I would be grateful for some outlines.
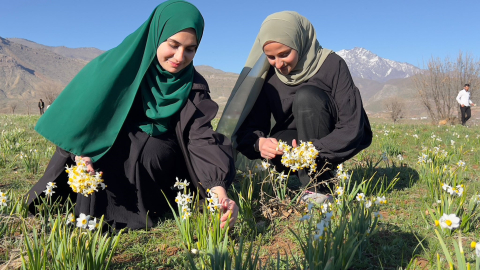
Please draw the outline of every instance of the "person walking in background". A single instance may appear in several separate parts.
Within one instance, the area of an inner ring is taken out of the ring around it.
[[[470,85],[465,83],[464,88],[459,93],[456,98],[456,99],[460,106],[461,116],[462,125],[465,125],[467,120],[470,119],[471,115],[471,110],[470,105],[477,106],[470,99],[470,90],[469,92]]]
[[[40,111],[40,115],[43,115],[44,113],[44,103],[42,99],[40,99],[38,103],[38,106]]]

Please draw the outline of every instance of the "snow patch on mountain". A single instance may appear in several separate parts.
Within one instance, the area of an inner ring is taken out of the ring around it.
[[[382,58],[368,50],[356,46],[353,50],[342,50],[335,52],[345,60],[353,77],[358,77],[377,81],[381,82],[385,82],[391,79],[403,78],[407,78],[415,74],[420,71],[420,69],[410,64]]]

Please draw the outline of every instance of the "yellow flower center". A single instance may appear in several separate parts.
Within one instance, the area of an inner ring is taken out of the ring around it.
[[[82,224],[85,224],[83,225],[87,224],[87,220],[85,218],[83,221],[82,219]]]
[[[435,220],[435,226],[439,227],[437,226],[439,226],[439,221],[437,220]]]
[[[476,244],[478,244],[476,242],[472,242],[471,244],[471,248],[474,249],[476,248]]]
[[[453,223],[449,220],[446,220],[445,223],[449,226],[453,225],[451,224]]]

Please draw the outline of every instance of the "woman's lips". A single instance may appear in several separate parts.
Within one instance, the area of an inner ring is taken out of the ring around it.
[[[180,63],[175,63],[170,61],[170,63],[172,66],[172,67],[176,68],[180,66]]]

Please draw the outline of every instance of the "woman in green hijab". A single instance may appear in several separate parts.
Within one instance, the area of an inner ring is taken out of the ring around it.
[[[312,142],[319,153],[317,168],[321,169],[326,163],[338,164],[352,157],[371,143],[372,134],[368,118],[363,108],[359,90],[355,86],[345,61],[330,50],[322,48],[317,40],[316,33],[312,25],[306,18],[295,12],[285,11],[270,15],[266,18],[261,27],[245,66],[233,90],[218,126],[217,131],[231,137],[235,148],[249,159],[270,159],[278,171],[288,170],[280,163],[282,152],[278,147],[278,141],[281,140],[295,146],[299,140]],[[297,173],[304,187],[309,187],[301,197],[305,200],[313,200],[319,203],[332,198],[327,195],[329,189],[316,184],[332,177],[331,172],[327,172],[317,177],[307,175],[304,169]],[[275,122],[272,129],[271,123],[272,115]]]
[[[205,197],[205,190],[209,189],[218,196],[224,207],[224,221],[232,213],[231,224],[235,223],[238,207],[225,193],[235,174],[231,144],[227,138],[213,130],[210,122],[216,115],[219,106],[210,99],[208,86],[205,80],[194,68],[193,60],[203,34],[204,20],[197,8],[190,3],[180,0],[170,0],[159,5],[144,24],[128,37],[118,46],[104,53],[85,66],[64,90],[36,125],[36,131],[57,145],[57,150],[49,164],[44,175],[29,193],[30,211],[35,212],[35,204],[49,182],[56,182],[54,197],[71,198],[76,202],[75,215],[85,214],[97,218],[104,216],[104,220],[116,228],[128,227],[134,229],[150,227],[158,216],[168,209],[162,190],[171,198],[177,193],[171,189],[177,179],[188,178],[194,185],[190,187]],[[94,174],[94,169],[102,171],[106,189],[95,192],[87,197],[81,194],[74,194],[67,183],[68,178],[64,167],[75,163],[75,158],[83,158],[90,172]]]

